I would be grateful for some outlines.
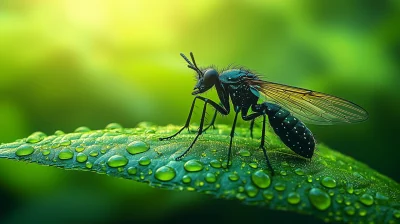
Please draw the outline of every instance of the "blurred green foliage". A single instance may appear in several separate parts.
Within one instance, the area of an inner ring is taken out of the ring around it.
[[[0,142],[10,142],[39,130],[49,134],[59,129],[69,132],[82,125],[95,129],[103,128],[107,123],[118,122],[129,128],[141,121],[149,121],[162,125],[170,123],[183,125],[192,99],[193,75],[178,53],[193,51],[199,65],[216,64],[222,68],[233,62],[255,70],[269,80],[328,93],[353,101],[370,111],[370,119],[362,124],[343,126],[310,126],[318,141],[351,156],[399,182],[397,159],[400,155],[397,138],[400,95],[398,88],[400,81],[400,22],[400,1],[275,1],[164,1],[72,1],[66,0],[48,1],[1,0],[0,8]],[[237,220],[239,216],[250,213],[255,220],[263,221],[280,215],[267,214],[255,208],[245,208],[232,202],[220,202],[188,193],[155,190],[136,183],[88,173],[72,172],[8,161],[0,161],[0,193],[3,207],[0,212],[0,222],[30,222],[56,219],[68,221],[104,222],[136,220],[159,221],[176,221],[178,217],[191,218],[199,212],[217,221]],[[231,116],[217,118],[219,123],[231,124]],[[215,98],[215,93],[206,93],[207,97]]]

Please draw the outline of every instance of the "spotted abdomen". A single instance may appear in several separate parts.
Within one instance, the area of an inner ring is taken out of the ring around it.
[[[312,158],[315,146],[315,140],[310,130],[302,122],[292,115],[291,116],[290,112],[283,108],[278,105],[270,103],[266,103],[267,105],[267,116],[268,114],[270,124],[277,135],[279,136],[283,143],[296,153],[301,156],[308,158]]]

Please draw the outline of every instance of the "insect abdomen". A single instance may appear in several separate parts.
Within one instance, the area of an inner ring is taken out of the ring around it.
[[[310,130],[302,122],[292,115],[285,109],[275,104],[267,103],[267,114],[269,118],[270,123],[275,133],[279,136],[283,143],[296,153],[301,156],[308,158],[311,158],[313,154],[315,146],[315,140]]]

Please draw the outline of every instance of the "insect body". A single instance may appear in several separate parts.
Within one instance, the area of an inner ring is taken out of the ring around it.
[[[204,104],[198,132],[192,143],[176,160],[179,160],[188,153],[202,133],[214,124],[217,112],[227,116],[230,112],[230,99],[232,103],[235,115],[230,135],[230,142],[228,150],[228,165],[231,157],[231,151],[238,114],[241,113],[241,118],[246,121],[251,121],[250,128],[251,137],[255,118],[259,117],[263,117],[263,124],[261,137],[260,148],[262,148],[267,164],[272,173],[274,172],[267,155],[265,147],[265,130],[266,116],[268,116],[270,124],[283,143],[300,156],[311,158],[313,154],[315,146],[315,140],[310,130],[298,118],[308,123],[324,125],[343,123],[354,123],[363,121],[367,119],[368,113],[361,107],[353,103],[343,99],[329,95],[305,89],[284,85],[263,80],[257,75],[246,69],[231,69],[220,72],[213,68],[199,69],[196,63],[193,54],[190,53],[192,62],[183,54],[180,55],[188,62],[188,67],[196,72],[198,81],[192,93],[195,97],[185,124],[178,132],[171,136],[159,139],[162,140],[168,140],[176,136],[189,126],[194,106],[197,100],[202,100]],[[212,88],[216,88],[220,102],[218,103],[198,95]],[[207,105],[212,106],[215,111],[213,118],[210,125],[204,128],[204,123]],[[259,99],[265,99],[266,102],[258,103]]]

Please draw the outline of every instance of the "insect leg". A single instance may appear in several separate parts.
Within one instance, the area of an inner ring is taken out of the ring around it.
[[[197,97],[195,97],[192,103],[190,111],[188,117],[184,126],[176,133],[170,136],[162,138],[159,138],[160,141],[172,139],[173,138],[182,132],[185,128],[189,128],[190,121],[194,107]]]
[[[198,138],[204,131],[203,129],[206,111],[207,104],[211,104],[216,110],[222,114],[227,115],[229,112],[223,107],[219,105],[213,101],[206,98],[200,96],[196,96],[195,99],[199,99],[205,102],[204,105],[198,133],[193,141],[186,151],[176,158],[176,160],[179,160],[186,155],[193,146],[195,142],[196,142]],[[190,114],[189,115],[189,121],[192,112],[194,103],[193,103]],[[179,131],[181,131],[186,127],[184,127]],[[176,134],[175,135],[179,134],[179,132]]]
[[[253,130],[255,119],[252,119],[250,123],[250,136],[253,140]]]
[[[266,115],[267,114],[263,113],[263,126],[262,131],[261,142],[260,146],[263,150],[264,155],[268,166],[271,171],[271,174],[274,175],[274,170],[271,165],[269,159],[267,155],[265,145],[264,147],[265,141],[265,131]]]
[[[238,108],[235,112],[235,116],[231,131],[230,136],[230,143],[228,151],[228,156],[227,165],[229,166],[230,161],[231,153],[232,144],[234,135],[235,128],[238,114],[240,110]]]
[[[211,123],[202,131],[205,131],[211,127],[214,129],[215,129],[215,125],[214,125],[216,118],[217,114],[217,110],[215,110]]]
[[[192,142],[190,146],[179,156],[175,158],[175,160],[179,160],[186,155],[193,146],[195,142],[196,142],[198,138],[203,132],[203,127],[205,118],[207,103],[208,100],[206,100],[204,104],[202,115],[198,132],[195,138]]]

